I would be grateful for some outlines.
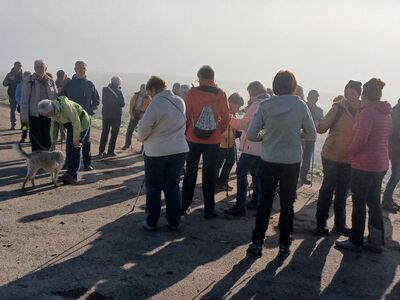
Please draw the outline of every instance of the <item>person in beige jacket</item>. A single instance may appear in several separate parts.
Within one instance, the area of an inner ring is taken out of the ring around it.
[[[346,201],[350,185],[351,169],[349,154],[347,149],[352,140],[353,134],[352,132],[356,117],[361,104],[359,98],[361,94],[361,82],[350,80],[345,89],[345,99],[335,102],[326,116],[316,123],[316,128],[318,133],[323,134],[329,131],[328,135],[323,146],[321,154],[324,176],[322,184],[319,193],[316,216],[317,222],[316,233],[325,235],[329,233],[327,226],[327,220],[329,217],[329,209],[335,192],[334,206],[335,218],[333,232],[337,234],[348,235],[349,230],[346,226]]]

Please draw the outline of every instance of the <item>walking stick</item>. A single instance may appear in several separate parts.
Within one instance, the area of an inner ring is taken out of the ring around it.
[[[138,191],[137,195],[132,208],[130,211],[131,212],[133,212],[135,208],[139,198],[141,192],[143,188],[145,182],[145,178],[144,178],[141,183],[139,188]],[[146,209],[147,211],[147,206]]]

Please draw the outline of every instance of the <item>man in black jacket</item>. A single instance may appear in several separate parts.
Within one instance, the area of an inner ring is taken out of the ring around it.
[[[86,68],[87,64],[82,61],[77,61],[75,64],[75,69],[76,74],[74,74],[71,80],[65,85],[61,95],[66,96],[71,100],[81,105],[89,115],[89,116],[93,116],[100,102],[100,98],[98,93],[93,83],[86,78]],[[91,164],[90,141],[90,127],[89,127],[86,140],[82,147],[82,158],[84,166],[84,171],[89,171],[94,169]]]
[[[398,104],[393,107],[392,114],[392,129],[391,134],[389,138],[389,157],[391,161],[391,169],[392,173],[390,178],[387,184],[383,197],[382,204],[382,208],[386,211],[394,213],[400,209],[400,206],[393,201],[393,193],[396,187],[400,180],[400,98]]]
[[[16,111],[17,105],[15,97],[16,86],[21,82],[22,82],[22,67],[21,63],[18,61],[14,63],[14,67],[11,70],[6,76],[3,82],[3,86],[8,87],[8,93],[10,105],[10,116],[11,130],[15,130],[16,122]]]

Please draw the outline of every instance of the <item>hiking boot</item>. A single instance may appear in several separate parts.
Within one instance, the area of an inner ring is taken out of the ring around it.
[[[344,236],[349,237],[350,233],[350,228],[349,228],[346,226],[337,226],[335,225],[332,230],[332,233],[335,234]]]
[[[285,259],[286,258],[290,255],[291,251],[290,250],[290,245],[284,243],[280,243],[279,248],[278,257]]]
[[[235,216],[243,216],[247,213],[246,212],[245,208],[235,205],[230,208],[225,210],[224,209],[224,213],[228,215]]]
[[[144,220],[143,225],[144,228],[149,231],[156,231],[157,227],[153,226],[150,226],[147,222],[147,220]]]
[[[204,218],[207,219],[217,218],[218,216],[218,214],[214,212],[210,213],[206,213],[204,214]]]
[[[327,235],[329,234],[329,230],[327,226],[325,225],[317,224],[315,231],[316,234],[321,235]]]
[[[130,145],[125,145],[120,149],[122,150],[126,150],[130,148]]]
[[[93,169],[94,168],[90,165],[86,165],[88,166],[83,166],[85,167],[81,170],[86,171],[92,171]]]
[[[362,251],[362,247],[357,245],[356,245],[348,239],[347,240],[337,241],[335,243],[335,247],[339,249],[346,250],[348,250],[359,253]]]
[[[251,243],[248,248],[247,251],[259,257],[263,256],[262,255],[262,251],[263,245],[261,244]]]

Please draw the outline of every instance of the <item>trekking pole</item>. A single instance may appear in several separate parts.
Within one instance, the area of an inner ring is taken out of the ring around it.
[[[314,144],[312,156],[311,172],[311,182],[310,187],[314,186],[313,185],[314,171],[314,165],[315,149],[315,142]]]
[[[145,178],[144,178],[141,183],[139,188],[138,191],[137,195],[132,208],[130,211],[131,212],[133,212],[135,208],[139,198],[141,192],[143,188],[145,182]],[[147,211],[147,208],[146,209]]]

